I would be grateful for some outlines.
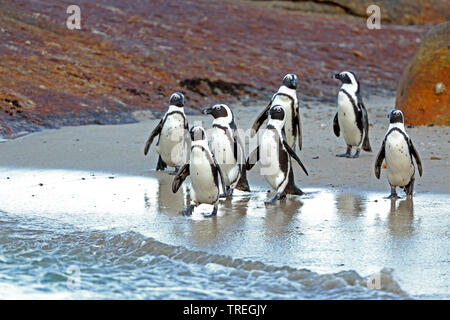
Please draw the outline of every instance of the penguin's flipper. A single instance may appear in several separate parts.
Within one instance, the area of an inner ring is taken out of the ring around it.
[[[386,139],[384,139],[381,147],[376,158],[375,167],[375,176],[378,178],[376,179],[380,179],[380,176],[381,166],[385,157],[385,143]]]
[[[289,145],[285,139],[283,139],[283,144],[290,156],[296,160],[301,167],[307,176],[308,175],[309,175],[305,167],[298,156],[295,152]]]
[[[268,110],[269,110],[272,103],[272,99],[270,102],[263,111],[259,114],[252,127],[251,133],[251,137],[253,137],[268,117]]]
[[[239,163],[240,176],[239,180],[236,186],[236,188],[242,191],[246,191],[250,192],[251,191],[247,181],[246,172],[245,156],[243,143],[236,131],[234,131],[235,153],[235,158],[237,161],[237,154],[236,154],[238,147],[239,149],[240,155],[238,165]]]
[[[339,137],[340,135],[340,128],[338,120],[338,113],[336,113],[336,114],[333,121],[333,129],[336,136]]]
[[[226,196],[227,192],[227,190],[226,188],[224,176],[220,166],[217,162],[215,158],[214,154],[212,154],[213,165],[215,166],[220,177],[223,192]]]
[[[408,139],[408,145],[410,154],[415,158],[418,168],[418,170],[421,177],[422,175],[422,163],[419,155],[413,144],[411,139]]]
[[[247,159],[246,163],[245,167],[246,166],[247,171],[250,171],[257,162],[259,161],[260,157],[259,146],[254,150],[253,150]]]
[[[148,155],[147,154],[154,139],[154,138],[160,134],[165,121],[165,116],[159,123],[155,129],[152,132],[146,143],[144,151],[144,155]]]
[[[179,170],[177,174],[174,178],[172,185],[172,189],[173,193],[176,193],[177,192],[184,181],[189,175],[190,173],[190,168],[189,164],[185,164]]]
[[[364,151],[371,152],[372,150],[370,145],[369,136],[369,128],[368,113],[363,103],[361,102],[359,105],[360,109],[362,114],[361,114],[364,132],[365,132],[365,135],[363,143],[362,148]]]
[[[247,172],[245,165],[242,166],[241,176],[235,188],[242,191],[250,192],[251,190],[248,183],[247,176],[246,172]]]
[[[301,122],[300,111],[300,107],[298,104],[297,109],[296,122],[298,134],[298,140],[299,150],[303,149],[302,148],[302,131]]]
[[[239,160],[238,162],[241,169],[244,164],[245,160],[244,145],[242,141],[236,131],[234,131],[234,143],[235,151],[234,149],[235,154],[234,155],[235,159],[238,160],[237,153],[238,150],[236,149],[239,149]]]

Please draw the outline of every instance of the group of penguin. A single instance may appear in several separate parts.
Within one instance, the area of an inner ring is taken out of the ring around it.
[[[258,145],[245,160],[244,146],[238,132],[233,113],[230,107],[224,104],[217,104],[201,111],[204,115],[211,115],[214,119],[207,138],[205,129],[201,126],[194,126],[190,129],[184,112],[185,98],[179,91],[171,95],[169,108],[146,142],[144,154],[147,154],[154,139],[158,136],[157,149],[159,156],[156,170],[163,170],[168,166],[175,168],[175,175],[172,185],[172,191],[176,193],[187,177],[191,176],[191,205],[180,213],[191,216],[195,207],[201,204],[213,204],[213,211],[205,217],[212,217],[217,214],[219,197],[232,197],[234,189],[250,191],[246,173],[259,161],[262,174],[267,182],[276,192],[275,196],[265,203],[271,204],[286,199],[286,194],[303,195],[303,191],[295,185],[292,163],[293,158],[308,176],[308,172],[295,151],[298,141],[298,149],[302,150],[302,130],[297,88],[298,80],[296,74],[287,74],[283,79],[282,84],[263,111],[259,114],[252,127],[251,132],[252,137],[256,134],[264,123],[268,120],[265,129],[258,137]],[[382,162],[386,162],[387,176],[392,192],[387,198],[397,199],[396,187],[402,187],[408,197],[412,197],[415,177],[414,157],[418,167],[419,174],[422,175],[422,165],[419,155],[405,129],[402,111],[393,109],[388,116],[390,124],[375,162],[375,175],[379,180]],[[339,157],[358,158],[361,150],[371,152],[368,113],[363,103],[360,91],[360,83],[355,73],[351,71],[344,71],[332,77],[341,81],[341,85],[337,98],[337,111],[333,121],[333,129],[336,136],[342,135],[347,145],[346,153],[335,155]],[[352,156],[351,151],[355,146],[356,151]]]

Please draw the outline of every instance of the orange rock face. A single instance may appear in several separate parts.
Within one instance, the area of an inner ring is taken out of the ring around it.
[[[424,38],[416,54],[402,75],[398,88],[396,102],[397,107],[402,110],[405,116],[405,122],[409,124],[424,125],[428,124],[445,125],[450,125],[450,44],[450,21],[436,26],[429,31]]]

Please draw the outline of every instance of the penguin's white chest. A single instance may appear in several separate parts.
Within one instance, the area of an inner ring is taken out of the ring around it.
[[[296,136],[294,136],[294,128],[292,123],[292,119],[295,115],[295,111],[296,110],[292,110],[292,100],[287,97],[282,95],[277,95],[279,96],[275,96],[274,101],[273,99],[272,105],[280,105],[284,107],[286,120],[284,128],[285,130],[286,140],[291,147],[294,148],[296,140]],[[296,108],[296,105],[294,105],[294,109]]]
[[[403,186],[407,185],[410,181],[415,169],[413,163],[412,163],[408,145],[403,135],[399,132],[393,131],[387,136],[385,144],[385,156],[387,171],[387,175],[389,183],[394,186]]]
[[[180,114],[173,114],[168,116],[161,131],[157,151],[161,157],[163,161],[167,163],[170,167],[176,167],[181,166],[183,162],[184,144],[184,117]]]
[[[283,181],[286,180],[287,173],[281,170],[279,155],[279,139],[277,134],[272,130],[266,130],[262,136],[262,142],[260,146],[260,158],[261,170],[260,174],[264,176],[267,182],[273,189],[278,190]]]
[[[350,100],[346,94],[342,92],[339,92],[338,97],[338,122],[344,137],[344,139],[347,145],[355,146],[359,146],[362,141],[362,134],[357,125],[356,117],[352,102]]]
[[[193,147],[190,156],[190,174],[193,192],[192,197],[197,203],[202,203],[213,204],[217,201],[219,193],[218,185],[216,185],[211,166],[209,159],[205,151],[198,147]]]
[[[210,135],[210,147],[223,173],[226,186],[230,186],[238,177],[239,173],[239,169],[238,164],[234,156],[234,139],[232,142],[226,132],[222,128],[212,127]]]

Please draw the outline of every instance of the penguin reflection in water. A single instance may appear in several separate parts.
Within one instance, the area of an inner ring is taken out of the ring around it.
[[[166,166],[175,167],[175,173],[184,161],[185,145],[185,134],[187,134],[188,128],[188,123],[184,113],[184,108],[185,100],[183,94],[177,91],[176,93],[172,94],[169,101],[170,105],[168,110],[157,126],[152,132],[145,145],[144,153],[146,156],[155,137],[158,136],[157,149],[159,156],[156,171],[165,170]]]
[[[212,217],[217,214],[219,195],[220,194],[219,179],[220,178],[223,192],[226,190],[224,178],[221,169],[216,160],[213,154],[209,149],[205,131],[201,126],[195,126],[190,129],[191,145],[189,161],[183,165],[175,177],[172,184],[172,190],[175,194],[188,176],[191,176],[191,193],[192,203],[188,208],[182,211],[182,215],[192,215],[194,208],[201,204],[210,204],[214,206],[212,213],[205,217]]]
[[[390,123],[388,130],[385,136],[375,162],[375,174],[378,179],[380,178],[380,170],[384,159],[386,159],[387,176],[391,189],[391,193],[388,199],[395,199],[399,198],[396,192],[396,187],[402,187],[408,197],[412,197],[414,186],[415,167],[413,161],[414,156],[420,176],[422,176],[422,164],[419,155],[406,131],[405,132],[403,113],[399,110],[392,110],[389,115]]]
[[[286,121],[286,115],[284,107],[280,105],[273,105],[269,111],[269,121],[263,133],[258,146],[250,155],[246,162],[247,170],[251,170],[258,160],[261,164],[261,173],[272,188],[276,190],[276,196],[267,203],[270,204],[280,200],[285,200],[287,192],[286,188],[289,183],[293,183],[293,171],[291,157],[297,161],[302,168],[306,175],[309,175],[303,164],[295,152],[288,143],[283,129]]]
[[[350,71],[344,71],[332,77],[343,82],[338,94],[337,103],[337,112],[333,121],[333,127],[335,135],[339,138],[341,130],[342,131],[344,139],[347,145],[347,149],[346,153],[336,155],[339,157],[358,158],[360,153],[361,148],[365,151],[370,152],[372,151],[369,140],[369,127],[368,114],[361,97],[360,90],[360,84],[354,72]],[[352,147],[357,147],[355,154],[352,157],[351,152]]]
[[[205,109],[204,108],[203,113],[212,115],[214,119],[209,136],[211,150],[220,166],[224,176],[226,188],[225,198],[231,196],[235,188],[244,191],[250,191],[246,175],[245,161],[244,146],[238,134],[232,110],[226,104],[217,104],[213,106]]]

